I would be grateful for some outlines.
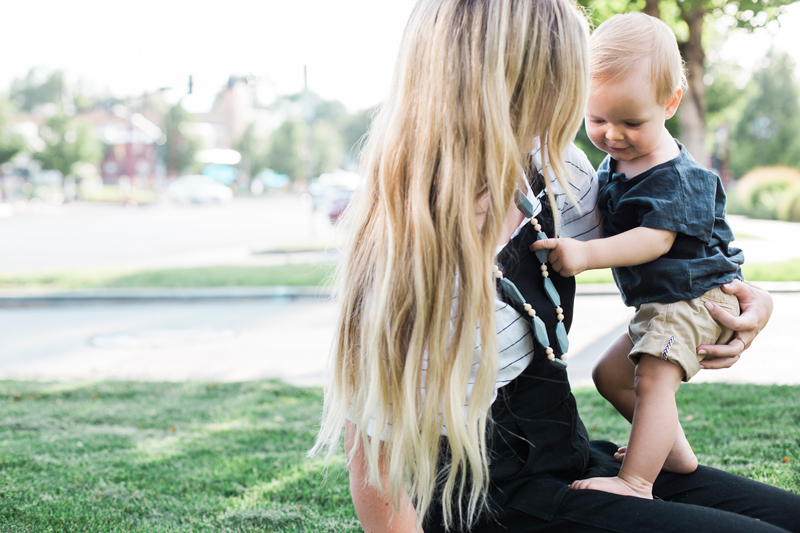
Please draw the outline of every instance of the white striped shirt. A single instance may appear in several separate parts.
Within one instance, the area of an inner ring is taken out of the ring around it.
[[[577,203],[571,201],[549,168],[548,175],[552,178],[548,186],[554,195],[561,217],[558,236],[575,238],[584,241],[601,237],[601,214],[597,206],[599,190],[597,175],[583,152],[572,143],[564,155],[569,174],[568,182]],[[491,403],[495,401],[499,390],[520,375],[533,359],[535,341],[527,320],[498,296],[495,302],[495,324],[497,333],[498,371]],[[482,355],[479,334],[465,400],[465,414]],[[534,206],[534,216],[542,211],[541,201],[547,201],[546,193],[542,192],[537,198],[531,189],[528,185],[527,196]],[[532,154],[538,172],[542,171],[542,158],[538,138]],[[421,389],[424,397],[427,357],[425,353],[421,379]],[[530,219],[525,218],[512,235],[512,239]],[[368,434],[373,436],[373,420],[369,421]],[[453,303],[453,313],[457,307],[455,297]],[[442,425],[442,434],[447,435],[446,428]],[[496,251],[500,251],[506,245],[500,245]],[[385,432],[380,436],[384,440]]]

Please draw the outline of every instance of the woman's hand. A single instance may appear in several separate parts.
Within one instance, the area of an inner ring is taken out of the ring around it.
[[[710,369],[728,368],[737,362],[741,353],[749,347],[753,340],[766,325],[773,311],[773,301],[768,292],[753,285],[736,280],[721,286],[724,292],[734,295],[738,298],[741,310],[740,316],[735,317],[717,305],[711,302],[706,302],[706,306],[713,317],[726,327],[737,332],[733,339],[726,345],[702,345],[697,348],[697,354],[706,354],[716,358],[706,359],[700,363],[703,368]]]

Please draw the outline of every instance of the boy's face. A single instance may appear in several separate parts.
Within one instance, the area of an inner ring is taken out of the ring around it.
[[[671,117],[677,108],[680,98],[680,90],[665,105],[659,105],[656,100],[655,90],[650,80],[646,69],[639,68],[627,73],[620,79],[602,85],[592,80],[585,119],[587,133],[594,145],[618,161],[633,161],[650,154],[655,150],[662,138],[665,120]]]

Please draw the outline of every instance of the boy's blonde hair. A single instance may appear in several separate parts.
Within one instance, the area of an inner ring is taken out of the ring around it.
[[[685,90],[687,86],[683,63],[675,36],[667,24],[657,18],[641,13],[628,13],[615,15],[601,24],[593,33],[590,40],[590,51],[591,79],[604,85],[626,74],[633,69],[642,67],[649,68],[651,79],[656,92],[656,101],[662,106],[679,89]]]
[[[524,163],[537,135],[541,139],[545,157],[563,188],[568,191],[563,153],[581,125],[588,92],[588,24],[571,0],[418,0],[405,30],[390,96],[372,122],[362,159],[363,186],[342,219],[349,233],[338,272],[339,318],[321,427],[312,455],[335,450],[348,417],[358,429],[349,452],[363,451],[371,484],[380,488],[388,477],[388,490],[396,505],[406,491],[414,505],[420,522],[431,504],[442,505],[445,525],[469,524],[483,507],[489,485],[487,423],[497,372],[497,344],[494,315],[496,292],[492,269],[494,251]],[[469,383],[476,345],[481,345],[482,355],[474,384]],[[487,200],[483,225],[476,223],[477,200]],[[440,456],[440,446],[447,442],[447,453]],[[447,441],[440,436],[443,424],[447,430]]]

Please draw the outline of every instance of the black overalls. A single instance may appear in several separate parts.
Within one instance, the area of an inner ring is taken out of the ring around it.
[[[489,443],[491,453],[489,497],[491,512],[484,512],[471,532],[594,532],[611,531],[623,533],[649,531],[702,532],[800,532],[800,497],[764,484],[703,466],[691,475],[661,474],[654,487],[655,501],[615,495],[592,490],[574,491],[568,485],[576,479],[617,475],[620,466],[612,457],[618,446],[609,442],[589,441],[587,432],[579,417],[566,372],[551,365],[542,347],[534,340],[534,358],[524,372],[513,381],[500,389],[492,407]],[[504,275],[512,281],[546,324],[551,345],[559,356],[555,335],[556,312],[544,291],[539,262],[529,248],[537,236],[529,223],[504,249],[498,257],[505,269]],[[575,292],[575,278],[564,278],[549,268],[550,276],[560,295],[567,331],[572,323]],[[434,502],[423,525],[425,533],[443,531],[440,503]],[[546,234],[553,237],[553,221],[548,202],[544,197],[538,220]]]

